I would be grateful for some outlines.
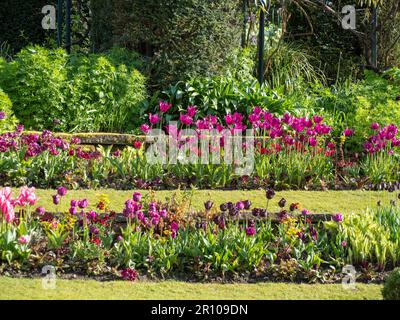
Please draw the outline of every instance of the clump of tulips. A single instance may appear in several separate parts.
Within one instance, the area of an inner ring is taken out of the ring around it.
[[[254,129],[255,136],[258,137],[256,145],[261,154],[265,154],[274,153],[286,150],[296,150],[300,152],[305,152],[310,147],[315,148],[319,147],[318,152],[322,150],[321,144],[323,145],[325,154],[330,156],[335,153],[335,145],[329,136],[332,130],[330,126],[326,125],[322,116],[315,115],[310,118],[304,117],[296,117],[286,113],[282,117],[278,117],[269,112],[264,110],[259,107],[254,107],[252,113],[247,116],[237,112],[231,114],[227,114],[222,120],[213,115],[208,115],[203,118],[196,118],[197,110],[196,106],[189,106],[186,111],[180,115],[177,125],[172,125],[162,122],[166,118],[163,114],[167,113],[171,106],[164,101],[160,101],[159,108],[161,112],[154,114],[149,114],[149,124],[143,124],[140,128],[144,134],[148,134],[151,129],[162,128],[169,134],[179,139],[183,129],[192,128],[196,131],[199,137],[207,130],[215,130],[223,135],[220,140],[220,145],[223,146],[225,137],[223,131],[228,129],[231,133],[235,130],[244,131],[247,129]]]
[[[377,153],[381,151],[387,151],[389,155],[394,153],[394,149],[400,147],[400,137],[397,137],[398,132],[398,128],[395,124],[391,124],[380,129],[379,125],[376,123],[371,123],[371,129],[374,130],[374,134],[370,136],[364,144],[364,148],[367,153],[372,154]]]

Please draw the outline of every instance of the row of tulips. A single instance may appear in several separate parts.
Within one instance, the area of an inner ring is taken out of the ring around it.
[[[146,135],[153,129],[158,128],[175,137],[181,147],[185,139],[182,130],[192,128],[200,138],[205,130],[215,130],[222,134],[219,142],[223,150],[224,144],[224,135],[225,131],[253,129],[255,134],[255,162],[252,174],[244,175],[235,174],[235,164],[202,164],[198,163],[148,164],[143,143],[138,140],[123,150],[99,147],[95,150],[86,149],[77,137],[67,141],[57,137],[47,130],[40,134],[25,134],[23,126],[19,125],[14,132],[0,134],[0,184],[13,186],[32,185],[39,187],[54,187],[61,184],[74,188],[84,187],[147,188],[156,188],[186,186],[195,186],[201,188],[255,188],[268,186],[281,189],[296,188],[318,189],[325,188],[352,188],[361,187],[368,183],[395,182],[400,181],[399,149],[400,143],[397,126],[392,124],[381,128],[376,122],[371,125],[372,134],[364,144],[364,156],[344,153],[345,143],[353,138],[355,131],[347,127],[339,138],[332,135],[332,128],[322,116],[296,117],[288,114],[278,117],[256,106],[248,117],[238,113],[228,114],[222,120],[210,114],[204,118],[197,117],[197,109],[192,105],[183,113],[176,124],[169,124],[165,122],[170,105],[165,102],[160,102],[160,113],[149,115],[149,124],[142,124],[141,129]],[[190,150],[199,156],[199,148]]]
[[[195,211],[190,208],[190,199],[187,195],[172,198],[165,202],[155,201],[153,193],[144,197],[138,192],[133,193],[131,198],[126,200],[122,214],[116,214],[110,207],[110,200],[103,194],[94,205],[86,199],[72,199],[68,212],[47,212],[45,208],[37,205],[37,197],[33,188],[22,188],[15,198],[10,188],[2,188],[0,192],[0,270],[40,271],[44,265],[53,265],[61,272],[118,277],[128,280],[136,280],[139,275],[154,277],[182,276],[199,279],[219,277],[227,278],[246,277],[310,281],[334,281],[339,279],[342,267],[350,262],[369,277],[374,274],[397,267],[400,256],[400,209],[396,206],[398,199],[393,199],[390,206],[380,206],[374,211],[345,215],[336,212],[329,221],[314,221],[309,210],[300,207],[299,203],[288,203],[285,198],[279,199],[278,221],[268,219],[272,213],[268,211],[268,202],[277,200],[273,189],[266,190],[266,207],[253,209],[251,202],[247,200],[217,204],[207,200],[202,211]],[[59,187],[52,199],[58,205],[69,191],[64,187]]]

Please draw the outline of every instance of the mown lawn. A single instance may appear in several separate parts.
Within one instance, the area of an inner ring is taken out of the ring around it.
[[[393,193],[356,190],[358,191],[286,191],[278,192],[273,200],[270,201],[269,209],[278,209],[277,203],[282,196],[289,202],[299,202],[301,207],[309,210],[315,213],[336,213],[338,212],[347,213],[363,211],[368,207],[375,207],[380,199],[383,204],[388,202],[397,195]],[[40,198],[38,204],[44,206],[48,211],[63,210],[68,210],[70,199],[77,199],[88,198],[90,205],[96,205],[99,194],[107,194],[111,202],[111,210],[121,211],[125,201],[131,197],[133,191],[121,191],[110,189],[101,189],[99,190],[89,190],[69,191],[67,195],[62,201],[58,208],[53,204],[51,195],[57,193],[53,190],[37,190],[37,194]],[[251,200],[254,206],[261,207],[265,207],[266,204],[265,191],[261,190],[241,191],[235,190],[231,191],[211,190],[193,190],[192,204],[195,209],[203,209],[203,203],[208,200],[212,200],[218,205],[226,201]],[[155,195],[157,199],[163,200],[167,197],[171,197],[177,191],[157,191]],[[144,196],[150,191],[141,191]],[[183,191],[179,191],[178,193],[182,197]]]
[[[0,277],[0,300],[11,299],[77,299],[81,300],[102,299],[136,299],[177,300],[181,299],[196,300],[220,300],[227,299],[242,300],[246,299],[253,300],[292,300],[296,299],[307,300],[343,300],[382,299],[381,292],[382,286],[373,284],[357,284],[355,291],[344,289],[341,284],[312,284],[272,283],[240,284],[220,284],[190,283],[172,281],[156,282],[137,282],[133,283],[121,281],[103,282],[88,280],[57,280],[55,290],[43,289],[41,279],[16,279]]]

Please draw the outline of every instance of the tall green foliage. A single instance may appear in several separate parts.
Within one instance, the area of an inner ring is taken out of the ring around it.
[[[13,62],[0,64],[0,85],[9,96],[13,104],[13,109],[17,117],[26,127],[34,129],[55,129],[69,131],[117,131],[126,130],[132,119],[137,119],[140,112],[140,103],[145,97],[145,78],[131,65],[126,66],[120,61],[124,56],[114,49],[109,60],[106,55],[97,55],[93,54],[88,56],[77,54],[69,56],[62,49],[50,50],[39,47],[32,47],[23,50],[18,54]]]
[[[12,130],[16,123],[16,120],[13,114],[12,109],[12,105],[11,101],[1,88],[0,89],[0,133],[4,131],[11,130]]]

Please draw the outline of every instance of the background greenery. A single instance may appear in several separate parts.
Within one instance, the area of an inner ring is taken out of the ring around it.
[[[13,110],[17,117],[27,128],[72,131],[122,131],[134,125],[140,110],[139,105],[146,96],[145,78],[139,71],[134,68],[135,62],[130,62],[127,66],[123,64],[123,60],[129,57],[137,57],[116,49],[111,51],[108,56],[100,54],[92,54],[88,55],[74,54],[69,56],[61,49],[53,50],[36,46],[24,49],[16,55],[14,60],[10,64],[0,59],[0,85],[9,96],[13,104]]]

